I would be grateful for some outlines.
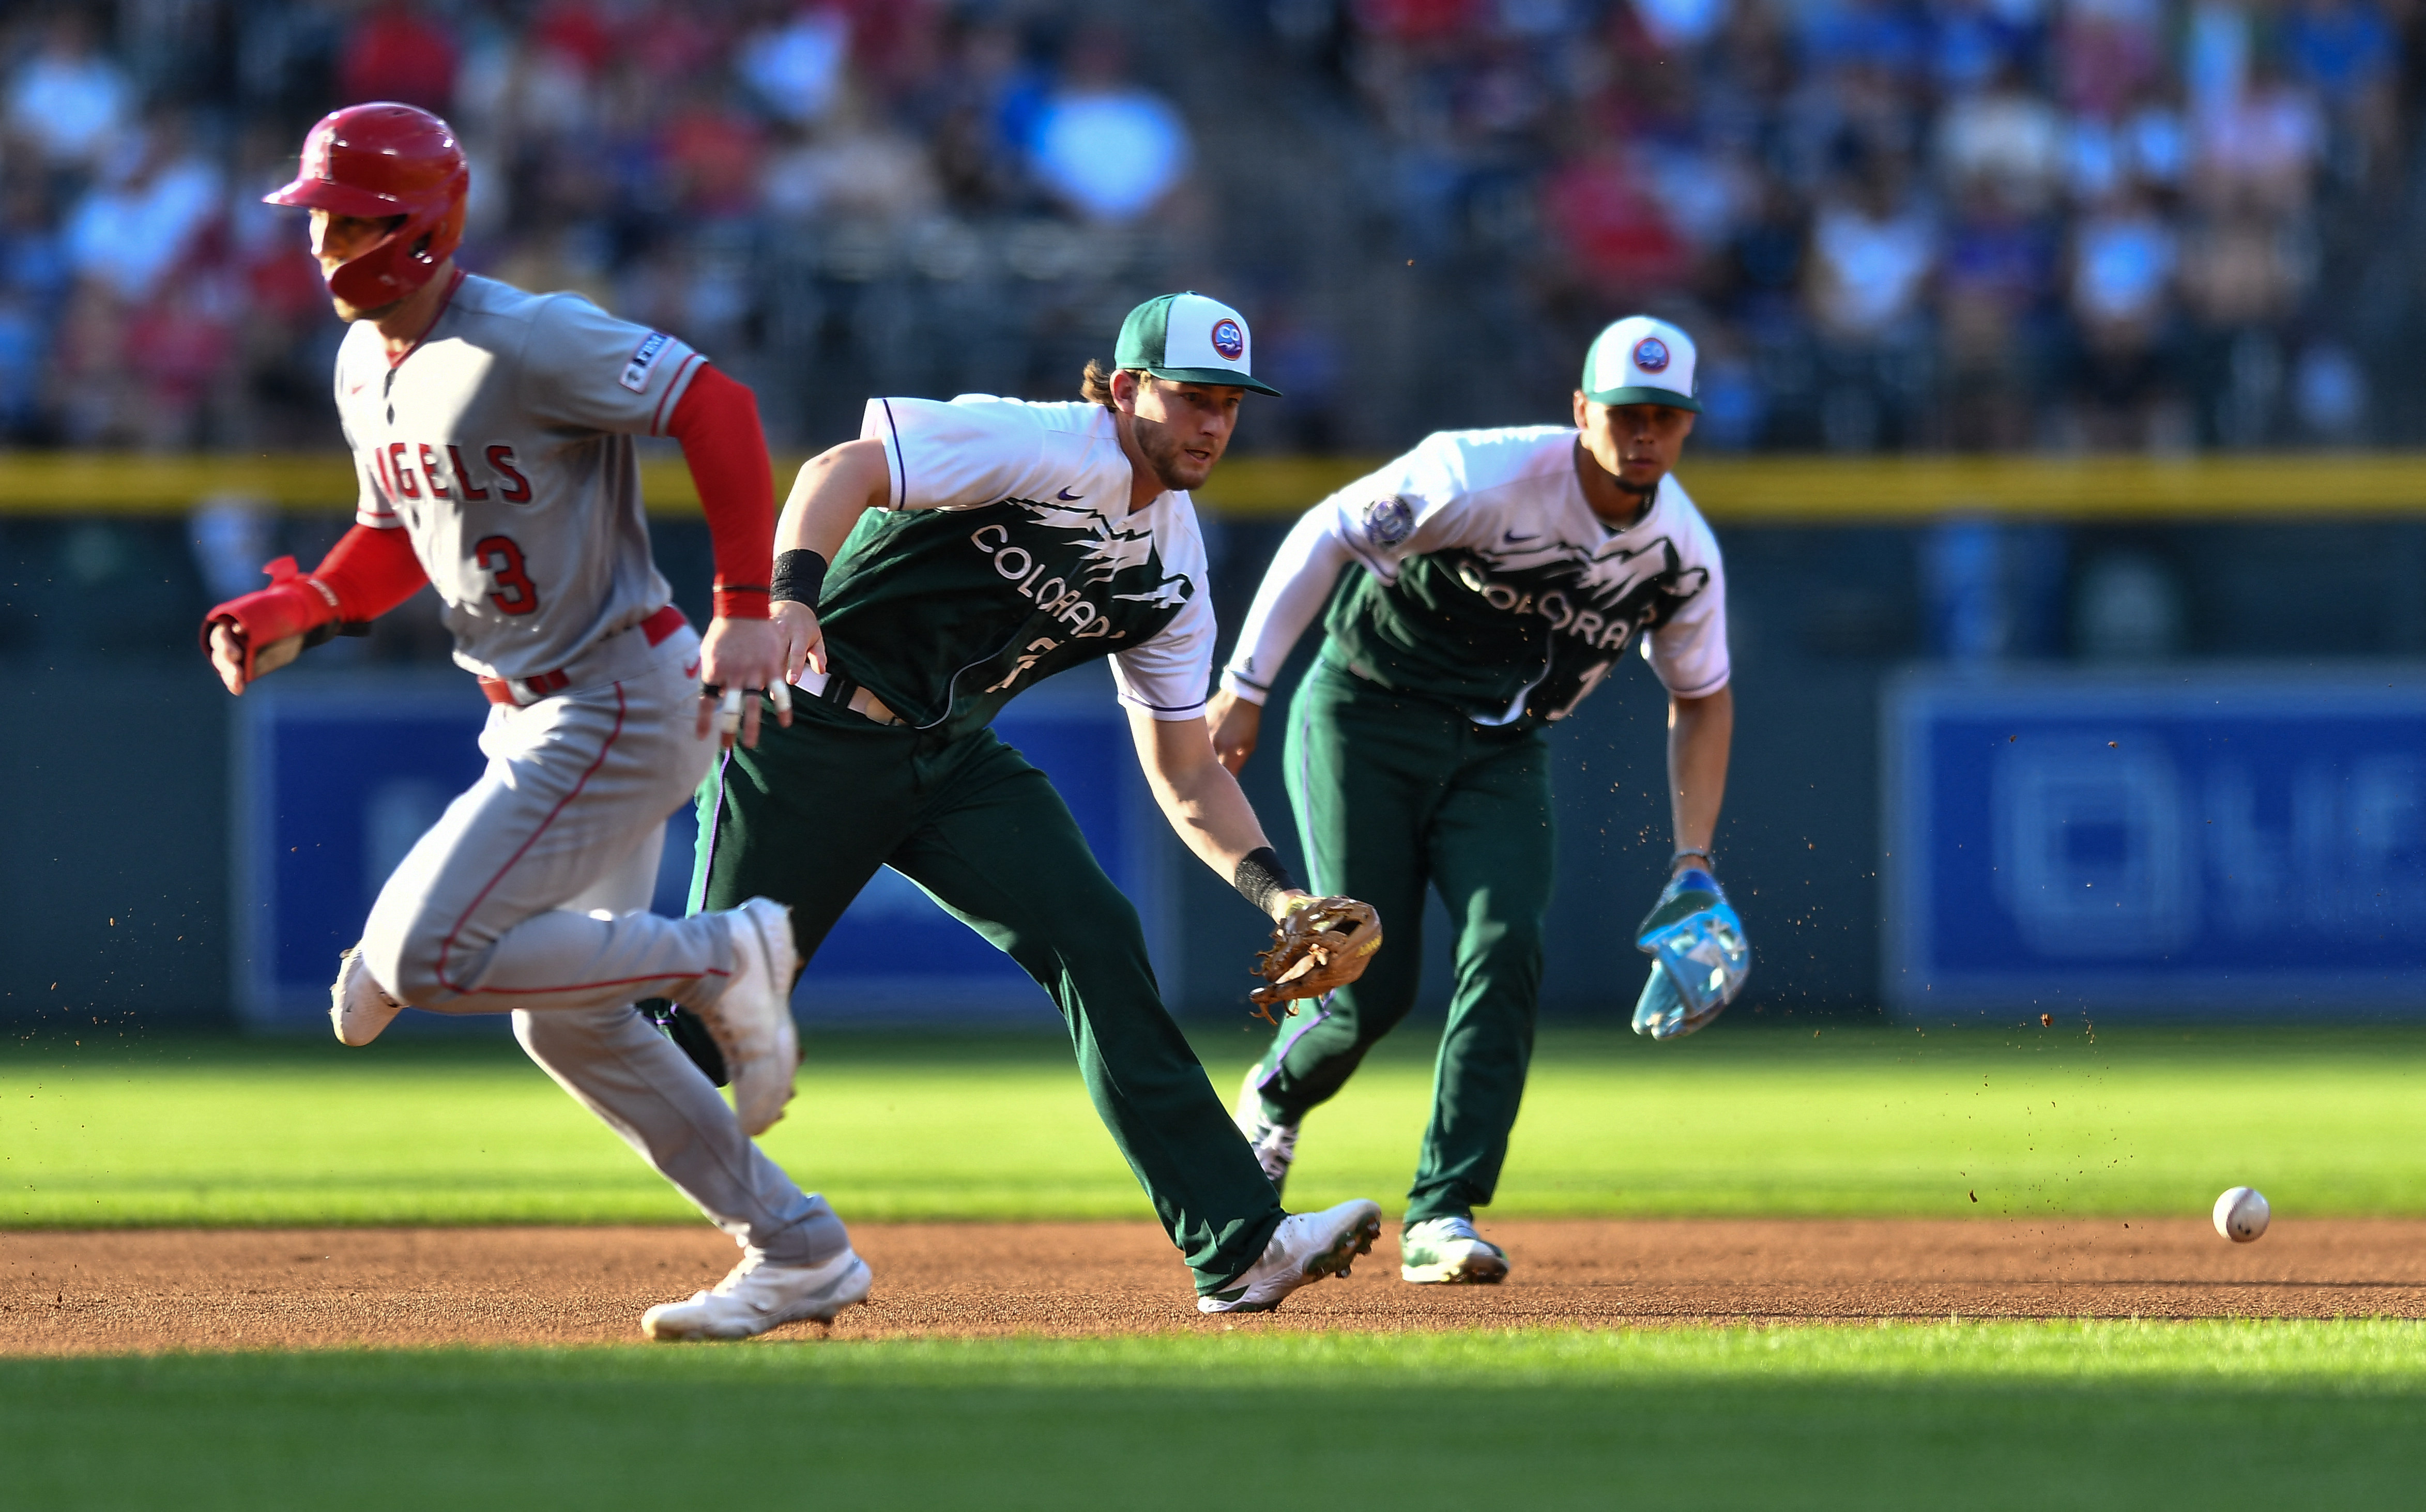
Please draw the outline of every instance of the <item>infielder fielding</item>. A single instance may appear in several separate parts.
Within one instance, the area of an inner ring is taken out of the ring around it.
[[[1284,1024],[1242,1087],[1236,1114],[1275,1187],[1284,1184],[1305,1115],[1332,1097],[1415,1002],[1424,889],[1437,888],[1458,930],[1453,993],[1437,1062],[1433,1106],[1404,1218],[1401,1274],[1408,1282],[1500,1281],[1507,1256],[1474,1231],[1472,1214],[1494,1196],[1531,1055],[1553,848],[1545,728],[1572,713],[1636,639],[1670,696],[1669,772],[1675,851],[1668,888],[1637,942],[1659,957],[1637,1011],[1636,1028],[1666,1038],[1706,1022],[1740,985],[1746,966],[1739,928],[1709,872],[1733,724],[1722,559],[1710,531],[1671,472],[1697,414],[1692,342],[1673,325],[1636,315],[1610,325],[1591,346],[1567,426],[1440,433],[1310,510],[1289,533],[1259,587],[1211,711],[1218,755],[1235,772],[1256,748],[1263,702],[1296,640],[1328,603],[1321,650],[1290,707],[1284,772],[1316,888],[1353,892],[1393,921],[1391,935],[1362,979]]]
[[[1232,775],[1215,761],[1204,716],[1215,635],[1202,540],[1189,498],[1224,452],[1245,391],[1276,392],[1252,375],[1249,327],[1237,311],[1189,292],[1149,300],[1126,317],[1111,373],[1090,363],[1080,403],[1031,403],[984,396],[871,399],[860,436],[805,465],[778,523],[774,612],[800,700],[795,723],[726,758],[702,806],[701,903],[720,908],[759,893],[786,901],[805,957],[881,864],[891,864],[1018,961],[1063,1012],[1091,1097],[1195,1276],[1203,1311],[1261,1311],[1370,1250],[1381,1214],[1369,1200],[1288,1216],[1159,998],[1136,911],[1105,876],[1048,780],[995,734],[989,721],[1012,696],[1060,670],[1108,655],[1142,765],[1168,818],[1193,850],[1312,951],[1298,962],[1348,980],[1380,937],[1362,904],[1309,897],[1288,881]],[[1318,926],[1359,913],[1368,921],[1350,935]],[[1271,991],[1321,990],[1301,979]]]
[[[757,738],[757,700],[740,694],[780,684],[783,640],[767,617],[774,497],[754,397],[676,338],[615,320],[575,295],[534,296],[455,267],[470,176],[445,123],[412,106],[374,103],[333,112],[306,136],[298,177],[267,201],[309,209],[312,244],[347,331],[335,363],[334,395],[361,480],[357,523],[310,575],[272,563],[273,585],[213,608],[204,625],[210,657],[233,694],[334,631],[394,609],[427,581],[437,588],[462,665],[494,705],[480,743],[489,767],[410,852],[378,896],[360,944],[342,957],[331,1016],[342,1042],[368,1044],[405,1005],[449,1013],[509,1012],[526,1052],[738,1242],[744,1259],[718,1288],[643,1314],[653,1338],[740,1337],[802,1316],[825,1319],[867,1295],[870,1275],[824,1199],[804,1194],[751,1142],[783,1114],[799,1055],[787,1001],[798,963],[783,908],[762,897],[682,921],[646,912],[668,818],[711,765],[720,687],[742,743]],[[704,640],[689,628],[651,560],[632,435],[678,437],[715,536],[717,615]],[[733,1072],[736,1108],[630,1005],[651,994],[686,1004],[707,1024]]]

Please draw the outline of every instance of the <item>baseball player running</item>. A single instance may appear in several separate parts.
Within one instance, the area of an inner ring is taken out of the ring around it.
[[[1205,1312],[1262,1311],[1370,1251],[1381,1210],[1360,1199],[1312,1214],[1287,1214],[1159,998],[1136,911],[1104,874],[1049,781],[989,728],[995,712],[1021,690],[1087,660],[1108,655],[1142,766],[1164,812],[1189,847],[1273,919],[1294,923],[1350,900],[1312,899],[1289,882],[1231,773],[1215,762],[1204,716],[1215,634],[1202,539],[1189,495],[1222,456],[1245,392],[1276,393],[1252,375],[1249,327],[1237,312],[1205,296],[1182,292],[1139,305],[1122,327],[1113,372],[1090,362],[1079,403],[1032,403],[985,396],[870,400],[860,438],[817,457],[801,470],[777,528],[774,609],[787,671],[802,693],[793,724],[727,756],[702,801],[699,903],[720,908],[761,893],[786,901],[805,957],[881,864],[891,864],[1016,960],[1062,1010],[1093,1102],[1190,1267]]]
[[[1256,748],[1264,700],[1296,640],[1328,602],[1322,646],[1290,707],[1284,772],[1316,888],[1351,891],[1398,923],[1362,979],[1283,1025],[1243,1086],[1236,1114],[1275,1187],[1284,1184],[1305,1115],[1339,1091],[1370,1048],[1405,1017],[1416,996],[1423,890],[1436,887],[1458,926],[1453,995],[1438,1056],[1433,1107],[1404,1218],[1401,1274],[1408,1282],[1499,1282],[1509,1270],[1506,1253],[1476,1233],[1472,1213],[1491,1200],[1519,1106],[1531,1050],[1553,858],[1546,727],[1572,713],[1636,638],[1670,696],[1669,771],[1675,850],[1669,887],[1637,943],[1667,946],[1638,1007],[1637,1029],[1666,1038],[1704,1023],[1742,982],[1740,931],[1710,875],[1710,849],[1729,757],[1732,717],[1722,558],[1708,528],[1670,472],[1694,423],[1694,346],[1676,327],[1638,315],[1609,326],[1589,349],[1570,426],[1443,432],[1309,510],[1286,539],[1256,594],[1210,713],[1219,758],[1235,772]],[[1682,1000],[1667,955],[1718,954],[1711,939],[1722,922],[1733,929],[1732,980],[1682,969],[1697,997]]]
[[[461,664],[494,705],[480,741],[488,770],[413,847],[380,893],[359,945],[342,956],[331,1016],[342,1042],[366,1045],[408,1005],[446,1013],[511,1012],[518,1040],[540,1066],[627,1141],[743,1247],[741,1263],[715,1290],[645,1312],[643,1329],[655,1338],[742,1337],[800,1317],[827,1318],[867,1295],[870,1274],[823,1198],[804,1194],[751,1142],[783,1114],[799,1055],[787,1001],[798,965],[783,907],[760,897],[679,922],[646,912],[668,818],[711,765],[720,721],[746,745],[758,735],[754,690],[780,684],[783,639],[767,616],[773,492],[754,397],[679,340],[614,319],[575,295],[535,296],[456,268],[469,175],[452,131],[434,115],[402,105],[368,104],[333,112],[306,136],[298,177],[267,201],[310,210],[310,238],[347,330],[335,365],[335,398],[361,480],[357,523],[310,575],[272,563],[273,585],[213,608],[204,627],[212,662],[234,695],[338,628],[386,613],[429,581],[439,592]],[[632,435],[678,437],[704,504],[718,558],[714,620],[704,640],[689,628],[651,560]],[[735,1107],[630,1005],[652,994],[684,1003],[704,1020],[734,1071]]]

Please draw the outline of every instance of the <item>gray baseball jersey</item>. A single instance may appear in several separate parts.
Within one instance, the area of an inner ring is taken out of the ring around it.
[[[695,732],[701,641],[687,625],[643,624],[671,596],[651,557],[631,435],[660,432],[703,360],[681,341],[613,318],[575,295],[532,295],[486,279],[465,276],[423,340],[392,363],[372,323],[357,322],[339,349],[335,396],[362,475],[361,523],[403,530],[444,601],[460,664],[483,676],[524,680],[581,659],[574,685],[524,705],[493,707],[481,743],[489,765],[389,877],[364,927],[361,950],[374,981],[400,1001],[445,1013],[511,1012],[526,1050],[740,1243],[788,1263],[817,1263],[847,1243],[838,1220],[756,1150],[706,1079],[630,1009],[634,999],[660,995],[701,1007],[728,983],[735,955],[724,914],[669,919],[646,911],[666,821],[707,771],[717,742]]]
[[[534,295],[478,276],[461,276],[439,318],[417,345],[391,362],[373,323],[358,322],[348,331],[335,362],[335,399],[360,477],[359,523],[378,528],[403,528],[443,603],[458,663],[479,675],[518,680],[557,669],[602,636],[638,623],[669,602],[671,590],[652,563],[632,435],[661,433],[703,359],[679,339],[614,318],[576,294]]]

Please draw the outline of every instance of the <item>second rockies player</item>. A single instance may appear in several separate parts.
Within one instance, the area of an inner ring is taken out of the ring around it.
[[[359,945],[343,956],[331,1015],[342,1042],[369,1044],[406,1005],[448,1013],[509,1012],[525,1050],[742,1246],[742,1262],[717,1289],[646,1311],[642,1328],[655,1338],[742,1337],[796,1318],[826,1319],[867,1295],[870,1274],[824,1199],[804,1194],[751,1142],[783,1114],[799,1055],[787,1001],[798,965],[784,909],[763,897],[681,921],[646,912],[667,818],[694,790],[716,752],[714,686],[761,690],[780,682],[782,641],[767,617],[773,493],[754,399],[679,340],[614,319],[574,295],[534,296],[456,268],[469,172],[446,124],[416,107],[377,103],[333,112],[308,134],[297,179],[267,199],[311,211],[311,241],[347,330],[335,365],[335,398],[361,479],[357,523],[310,575],[273,563],[273,585],[213,608],[204,630],[213,662],[235,695],[342,622],[369,621],[429,582],[442,599],[460,665],[476,674],[493,707],[481,741],[488,770],[417,843],[380,891]],[[651,560],[632,435],[676,436],[701,491],[719,557],[715,619],[704,640],[689,628]],[[735,1107],[630,1005],[654,993],[686,1004],[706,1022],[734,1073]],[[758,736],[753,698],[736,732],[745,745]]]
[[[1495,1191],[1528,1070],[1553,861],[1546,727],[1571,714],[1636,640],[1670,695],[1669,770],[1675,851],[1662,910],[1718,891],[1706,871],[1728,762],[1733,719],[1721,555],[1709,530],[1671,472],[1696,415],[1693,343],[1676,327],[1638,315],[1612,324],[1593,344],[1574,402],[1575,426],[1440,433],[1307,512],[1286,539],[1256,594],[1210,714],[1220,758],[1236,771],[1256,748],[1263,700],[1298,637],[1329,603],[1322,647],[1291,706],[1284,771],[1315,886],[1368,899],[1394,925],[1370,970],[1318,1008],[1286,1021],[1244,1083],[1236,1115],[1276,1187],[1284,1183],[1305,1115],[1338,1092],[1368,1052],[1415,1002],[1424,890],[1436,887],[1458,928],[1453,995],[1437,1061],[1433,1107],[1404,1218],[1401,1275],[1410,1282],[1500,1281],[1508,1258],[1475,1232],[1471,1215]],[[1665,972],[1656,967],[1637,1025],[1666,1037],[1684,1024]]]
[[[1008,700],[1053,673],[1108,655],[1141,764],[1164,812],[1190,848],[1276,920],[1314,902],[1288,882],[1233,776],[1215,761],[1204,717],[1215,634],[1202,541],[1189,496],[1224,453],[1245,391],[1274,392],[1252,375],[1249,327],[1234,309],[1185,292],[1140,304],[1123,325],[1112,373],[1089,364],[1082,403],[1031,403],[990,397],[870,400],[859,438],[805,465],[777,527],[776,615],[801,699],[796,723],[729,757],[702,806],[702,903],[722,907],[761,893],[789,902],[804,955],[813,950],[880,865],[891,864],[1015,959],[1060,1007],[1094,1104],[1194,1274],[1202,1311],[1261,1311],[1368,1251],[1381,1225],[1376,1204],[1352,1200],[1318,1214],[1287,1214],[1160,999],[1135,909],[1103,873],[1053,786],[989,727]]]

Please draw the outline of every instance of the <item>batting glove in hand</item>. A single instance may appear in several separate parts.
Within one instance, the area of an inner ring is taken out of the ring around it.
[[[1673,878],[1637,931],[1637,947],[1654,957],[1654,965],[1633,1012],[1634,1032],[1663,1041],[1689,1035],[1713,1020],[1739,993],[1749,974],[1750,955],[1741,922],[1712,875],[1699,868],[1690,868]]]
[[[314,576],[300,572],[292,555],[264,565],[272,585],[211,607],[200,629],[202,649],[209,653],[214,626],[230,625],[241,643],[240,681],[247,684],[292,663],[300,652],[337,635],[368,635],[369,623],[339,620],[336,593]]]
[[[1291,899],[1282,919],[1275,924],[1270,947],[1259,955],[1255,971],[1270,984],[1252,991],[1255,1016],[1276,1023],[1270,1009],[1276,1005],[1294,1015],[1294,1000],[1320,997],[1359,978],[1383,940],[1377,911],[1367,904],[1344,896],[1311,897],[1300,895]]]

